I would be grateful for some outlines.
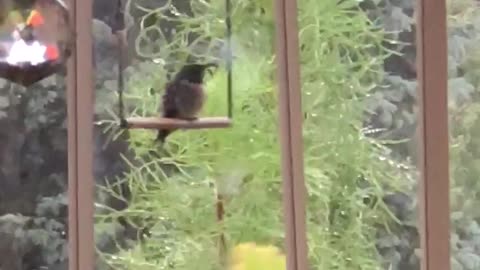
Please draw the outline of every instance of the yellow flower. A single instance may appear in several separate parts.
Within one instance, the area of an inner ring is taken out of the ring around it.
[[[244,243],[238,245],[232,250],[231,255],[231,262],[230,270],[286,270],[286,265],[285,256],[281,253],[277,247],[273,246],[259,246],[254,243]]]

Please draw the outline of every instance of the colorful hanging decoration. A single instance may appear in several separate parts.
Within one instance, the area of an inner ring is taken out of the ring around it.
[[[69,32],[68,19],[68,12],[63,5],[59,5],[56,1],[41,1],[41,4],[35,5],[29,10],[25,20],[21,10],[12,10],[8,15],[0,27],[0,77],[27,87],[59,71],[64,65],[66,60],[70,54],[70,46],[68,46],[71,35],[66,35],[63,33]]]

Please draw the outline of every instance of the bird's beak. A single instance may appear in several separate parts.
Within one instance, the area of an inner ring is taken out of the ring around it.
[[[217,69],[218,67],[218,63],[213,62],[205,64],[205,69],[207,69],[207,70],[211,68],[213,68]]]
[[[205,70],[211,75],[209,76],[213,76],[214,71],[210,68],[214,68],[216,70],[218,68],[218,64],[214,62],[209,63],[205,64]]]
[[[218,64],[215,62],[211,62],[206,64],[205,63],[206,68],[213,67],[218,67]]]

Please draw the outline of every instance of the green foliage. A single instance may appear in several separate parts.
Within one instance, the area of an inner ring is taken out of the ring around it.
[[[0,134],[1,139],[0,148],[0,183],[2,187],[0,198],[0,232],[2,240],[1,253],[6,255],[0,261],[0,268],[11,269],[50,267],[64,263],[67,258],[66,224],[66,199],[61,195],[66,185],[66,165],[62,166],[62,156],[66,157],[67,146],[65,118],[66,118],[64,85],[62,79],[54,75],[28,88],[24,88],[0,78],[0,120],[2,127]],[[4,264],[7,260],[12,262]]]
[[[450,195],[451,205],[451,218],[453,231],[451,239],[452,255],[452,269],[477,269],[480,264],[480,256],[478,252],[480,245],[479,231],[480,213],[477,206],[480,199],[480,185],[478,179],[479,164],[478,139],[480,124],[479,89],[480,85],[478,78],[480,65],[479,58],[480,26],[479,22],[480,15],[478,7],[475,1],[463,0],[465,1],[449,1],[449,69],[458,71],[450,75],[453,78],[449,80],[450,136],[450,151],[451,191]],[[456,83],[452,83],[455,79]]]
[[[60,195],[55,197],[45,197],[40,200],[34,215],[30,216],[7,214],[0,217],[0,233],[3,243],[0,247],[1,250],[11,252],[14,256],[8,259],[15,261],[30,255],[30,261],[42,261],[47,265],[54,265],[65,261],[68,257],[68,244],[65,238],[66,234],[66,227],[58,217],[66,213],[67,204],[67,200],[65,196]],[[12,246],[7,246],[12,240],[16,244]],[[38,256],[37,258],[32,256]]]
[[[451,145],[450,151],[451,161],[451,215],[454,232],[451,243],[455,258],[462,267],[456,269],[477,269],[480,262],[480,257],[476,251],[480,246],[480,231],[478,228],[480,220],[480,212],[478,208],[478,202],[480,199],[480,185],[478,179],[478,173],[480,168],[478,146],[479,143],[478,136],[480,125],[480,106],[476,103],[467,105],[453,115]]]

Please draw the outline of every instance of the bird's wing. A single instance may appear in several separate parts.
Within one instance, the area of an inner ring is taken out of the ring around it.
[[[174,83],[167,83],[165,90],[165,92],[162,98],[162,103],[163,107],[162,108],[163,113],[163,117],[170,118],[174,118],[178,116],[178,111],[176,107],[175,96],[175,88],[176,88]]]
[[[201,84],[196,84],[185,81],[179,81],[175,90],[175,101],[176,107],[181,118],[190,118],[195,117],[197,113],[201,110],[204,102],[205,96],[204,90]]]

